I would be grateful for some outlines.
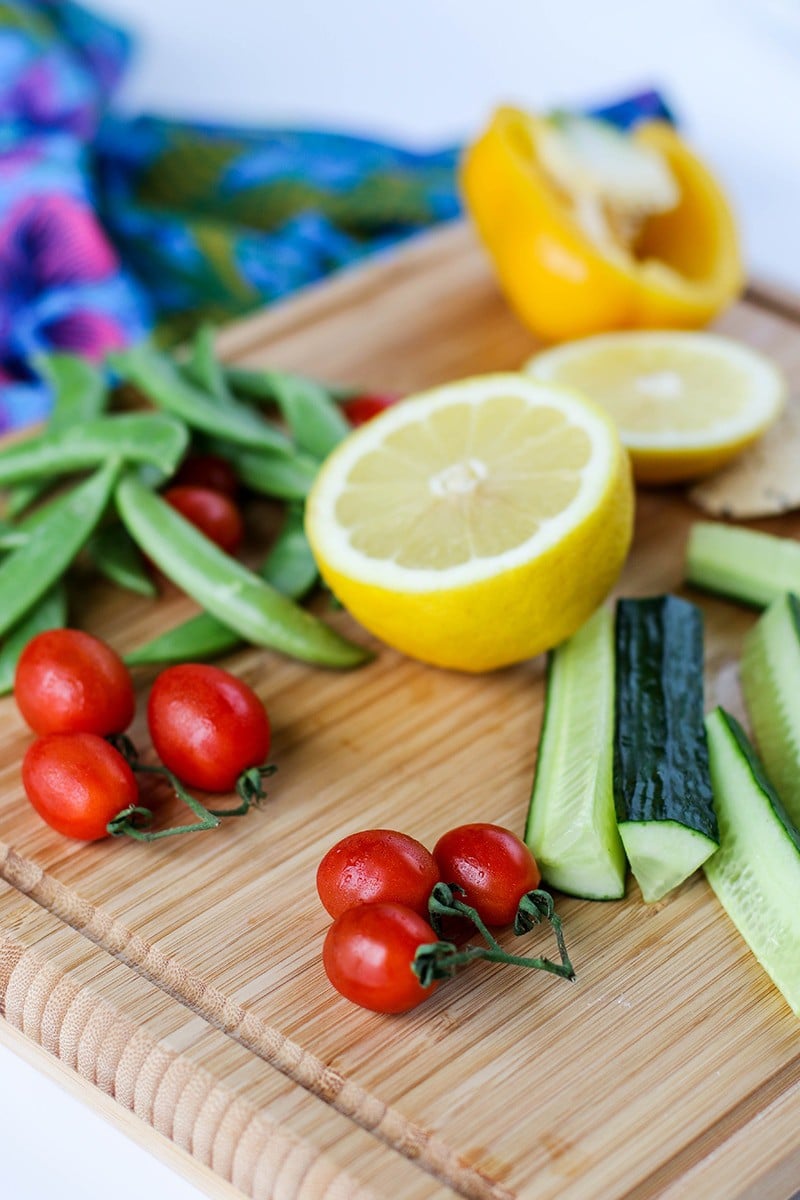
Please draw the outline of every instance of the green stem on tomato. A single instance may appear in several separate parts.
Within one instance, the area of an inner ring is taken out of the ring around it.
[[[452,943],[441,941],[420,947],[414,960],[413,969],[425,987],[435,980],[452,976],[459,967],[475,959],[481,959],[543,970],[571,980],[576,977],[567,951],[560,919],[556,914],[553,900],[549,893],[536,888],[521,898],[514,926],[516,934],[528,932],[544,919],[549,921],[554,931],[561,961],[559,965],[545,958],[534,958],[509,954],[503,949],[483,921],[476,909],[460,900],[455,893],[465,894],[464,889],[456,885],[437,883],[432,890],[428,904],[431,925],[437,934],[441,934],[443,917],[465,918],[473,924],[487,943],[487,948],[468,946],[461,952]]]
[[[208,809],[212,814],[222,817],[246,814],[252,806],[261,807],[268,794],[262,786],[262,780],[276,774],[277,768],[274,764],[264,764],[244,770],[236,781],[235,790],[241,801],[239,807],[220,810]]]
[[[177,776],[168,768],[160,764],[149,765],[141,763],[135,746],[125,734],[109,735],[106,740],[120,753],[134,772],[162,775],[170,784],[175,793],[199,819],[195,823],[176,826],[153,832],[148,831],[153,819],[152,811],[144,806],[131,805],[116,815],[107,825],[110,836],[127,836],[139,841],[152,841],[175,835],[215,828],[220,825],[220,818],[246,814],[252,806],[259,807],[266,794],[261,785],[262,779],[272,776],[278,768],[273,765],[266,764],[248,769],[242,773],[237,781],[236,790],[242,802],[237,807],[220,810],[209,809],[188,792]]]
[[[417,950],[411,967],[423,987],[429,987],[434,981],[454,976],[459,968],[475,960],[482,960],[541,970],[569,980],[575,980],[575,973],[568,959],[558,964],[546,958],[511,955],[500,948],[469,946],[460,951],[453,943],[438,942],[421,945]]]

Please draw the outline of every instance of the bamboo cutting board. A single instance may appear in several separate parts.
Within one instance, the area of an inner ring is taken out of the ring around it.
[[[372,826],[401,828],[431,846],[444,829],[469,820],[497,821],[521,832],[530,789],[543,701],[542,659],[476,679],[428,668],[380,648],[374,663],[351,674],[325,673],[249,648],[231,656],[226,664],[253,685],[267,704],[275,729],[273,760],[280,766],[265,810],[206,834],[142,846],[118,842],[82,846],[61,838],[44,826],[23,800],[18,771],[28,735],[10,699],[2,702],[0,727],[0,873],[12,888],[0,897],[0,995],[7,1020],[37,1041],[37,1022],[21,1020],[28,993],[35,1012],[47,1007],[39,967],[14,976],[14,1007],[9,1007],[9,967],[15,956],[53,972],[60,988],[81,987],[89,1023],[96,1008],[110,1029],[121,1021],[131,1037],[169,1055],[175,1073],[213,1070],[199,1077],[231,1100],[210,1158],[207,1139],[176,1139],[224,1180],[250,1195],[329,1200],[365,1188],[384,1198],[443,1196],[605,1200],[724,1196],[786,1200],[800,1184],[800,1027],[698,875],[658,905],[644,906],[634,883],[625,902],[601,904],[558,898],[578,979],[576,984],[483,964],[443,987],[412,1014],[390,1018],[361,1011],[338,998],[327,983],[319,959],[327,922],[313,888],[316,865],[324,852],[341,835]],[[510,316],[468,231],[456,224],[228,331],[220,343],[225,355],[247,364],[285,365],[341,383],[405,391],[476,372],[517,367],[534,349],[530,338]],[[686,532],[697,517],[679,492],[640,493],[634,549],[619,588],[625,595],[680,590]],[[85,581],[80,622],[123,651],[184,618],[191,603],[171,590],[155,603]],[[774,355],[800,388],[800,324],[790,303],[755,295],[725,317],[718,327]],[[725,602],[697,596],[706,614],[708,704],[726,698],[742,637],[753,615]],[[295,1137],[320,1170],[263,1191],[252,1171],[235,1174],[242,1143],[269,1161],[269,1138]],[[127,1104],[155,1129],[171,1133],[173,1093],[139,1106]],[[120,1101],[149,1085],[137,1058]],[[325,613],[341,630],[369,642],[344,613]],[[787,518],[763,526],[784,533],[800,533],[800,521]],[[531,951],[553,953],[544,933],[531,939]],[[86,1094],[99,1076],[87,1051]],[[62,1040],[50,1032],[46,1046],[63,1058]],[[9,916],[24,906],[23,936]],[[151,675],[136,676],[143,701]],[[141,715],[132,734],[145,747]],[[114,1072],[100,1084],[115,1095]]]

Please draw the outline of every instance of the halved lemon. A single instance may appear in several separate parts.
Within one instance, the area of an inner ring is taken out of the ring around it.
[[[472,672],[485,671],[532,657],[572,634],[608,594],[624,563],[632,535],[633,495],[629,461],[611,420],[593,402],[562,388],[540,384],[520,374],[496,374],[454,383],[408,398],[350,435],[325,462],[306,504],[306,530],[322,576],[348,611],[380,639],[407,655],[435,665]]]
[[[786,399],[786,382],[777,367],[765,356],[733,340],[716,334],[662,331],[609,333],[578,340],[538,354],[524,368],[536,380],[576,388],[602,406],[616,422],[622,440],[630,453],[636,480],[647,483],[670,483],[697,478],[717,470],[758,439],[779,416]]]

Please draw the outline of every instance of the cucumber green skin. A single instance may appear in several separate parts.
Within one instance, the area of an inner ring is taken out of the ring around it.
[[[742,688],[757,746],[769,777],[776,789],[793,824],[800,827],[800,602],[795,595],[788,593],[774,601],[744,639],[740,670]]]
[[[612,776],[613,750],[613,620],[610,611],[602,607],[575,635],[548,655],[545,708],[525,837],[546,882],[560,891],[586,899],[611,900],[624,897],[627,865],[615,817]]]
[[[796,1015],[800,1014],[800,836],[735,717],[718,708],[707,719],[712,778],[721,834],[720,848],[704,865],[705,875],[723,907]]]
[[[713,803],[704,719],[702,617],[697,607],[673,595],[618,602],[616,624],[616,712],[614,750],[614,787],[617,818],[631,866],[647,901],[657,899],[696,870],[718,844],[718,828]],[[652,831],[640,827],[653,825]]]

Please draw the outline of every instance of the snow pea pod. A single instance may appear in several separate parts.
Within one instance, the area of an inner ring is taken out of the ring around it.
[[[184,377],[197,386],[220,405],[237,407],[237,403],[230,389],[222,366],[216,355],[214,340],[214,332],[211,326],[202,325],[197,330],[192,341],[190,356],[181,368]]]
[[[319,579],[318,569],[304,530],[304,514],[302,505],[293,505],[288,508],[283,525],[259,572],[264,579],[284,594],[296,599],[301,599],[313,588]]]
[[[350,425],[326,389],[319,383],[301,376],[282,372],[265,370],[247,372],[244,377],[250,386],[250,393],[253,397],[271,401],[277,405],[298,448],[321,462],[351,430]],[[242,381],[243,376],[232,369],[232,381]]]
[[[130,665],[192,661],[212,659],[235,650],[242,640],[239,634],[209,613],[203,612],[137,648],[126,656],[126,662]],[[289,509],[285,523],[258,574],[281,593],[295,600],[302,598],[314,585],[318,577],[317,568],[303,529],[302,508]]]
[[[209,445],[209,449],[227,458],[233,466],[240,481],[252,490],[273,498],[292,501],[302,501],[308,495],[319,468],[319,463],[308,455],[295,451],[280,454],[244,450],[214,439]]]
[[[127,473],[116,487],[116,503],[121,518],[140,547],[172,581],[206,610],[248,641],[274,649],[301,660],[332,667],[353,667],[365,662],[369,656],[368,651],[352,643],[279,592],[240,563],[223,552],[156,494],[147,489],[133,474]]]
[[[225,364],[223,370],[229,386],[237,396],[262,403],[276,403],[271,381],[277,377],[307,383],[309,378],[294,372],[269,370]],[[364,392],[363,387],[325,383],[321,385],[331,400],[340,404],[352,399]]]
[[[109,356],[109,363],[122,379],[134,385],[155,405],[182,419],[189,427],[238,445],[285,454],[293,453],[292,441],[247,406],[233,401],[229,404],[221,405],[200,388],[185,378],[178,365],[146,344],[140,344]]]
[[[76,426],[42,434],[11,446],[0,452],[0,485],[48,476],[52,477],[97,466],[116,456],[130,462],[149,463],[170,474],[174,471],[188,443],[188,432],[185,426],[173,417],[158,413],[142,413],[99,417]]]
[[[108,504],[121,468],[121,460],[113,459],[88,479],[50,503],[44,513],[32,527],[27,542],[10,553],[0,563],[0,637],[12,628],[23,615],[28,612],[62,575],[98,524]]]
[[[65,626],[67,618],[66,588],[60,580],[38,600],[8,633],[0,651],[0,695],[4,695],[13,690],[17,663],[20,655],[29,641],[40,632]]]
[[[88,551],[92,561],[102,575],[120,586],[136,593],[150,597],[157,596],[157,590],[147,570],[144,559],[137,546],[124,527],[120,522],[113,522],[97,532],[91,539],[88,546]]]
[[[54,392],[53,407],[47,423],[47,431],[54,432],[77,425],[103,414],[107,401],[107,387],[104,375],[96,366],[75,355],[54,353],[40,356],[36,361],[36,366],[51,386]],[[21,483],[11,490],[7,500],[6,511],[11,516],[17,516],[45,491],[50,480]]]

